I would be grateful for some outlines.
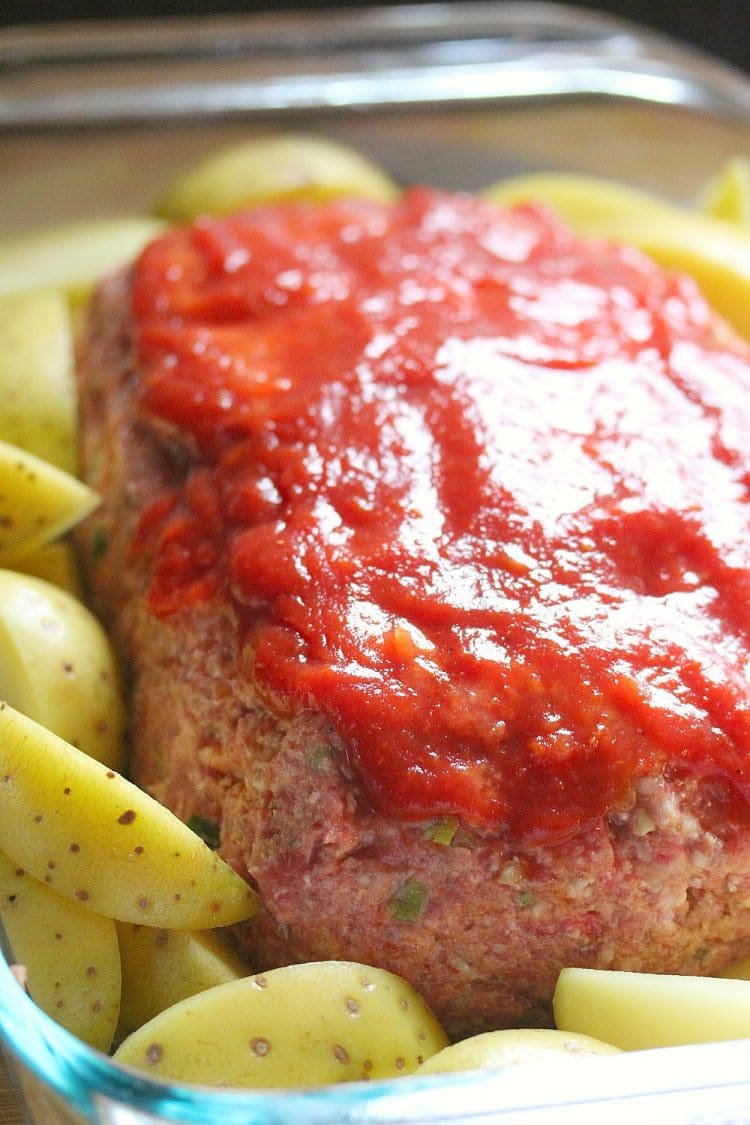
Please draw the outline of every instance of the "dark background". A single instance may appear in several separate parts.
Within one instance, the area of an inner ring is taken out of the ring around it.
[[[703,48],[750,72],[750,0],[614,0],[580,0],[578,7],[624,16]],[[305,3],[301,0],[278,0],[274,3],[241,2],[230,0],[0,0],[0,24],[7,25],[74,19],[133,18],[160,16],[186,16],[216,13],[271,12],[297,8],[336,7],[341,5],[326,4],[321,0]],[[347,8],[363,6],[369,0],[352,0],[341,8],[344,19]],[[481,0],[487,3],[502,3],[504,0]]]

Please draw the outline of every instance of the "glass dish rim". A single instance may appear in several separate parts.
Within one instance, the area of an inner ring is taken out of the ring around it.
[[[0,27],[0,131],[57,130],[126,124],[278,117],[386,109],[537,102],[550,100],[600,98],[682,107],[750,123],[750,80],[743,71],[692,46],[624,18],[549,0],[506,0],[494,4],[478,1],[405,3],[349,9],[343,22],[339,11],[291,9],[278,15],[256,13],[177,20],[161,17],[97,25],[93,22]],[[153,81],[154,63],[210,58],[216,67],[215,79],[181,82],[166,74]],[[71,68],[81,82],[48,88],[39,82],[39,68],[47,66],[51,76]],[[277,51],[273,67],[256,73],[235,67],[255,65]],[[460,50],[473,43],[484,46],[479,57]],[[129,77],[121,82],[117,68],[126,63]],[[236,50],[227,48],[232,36],[241,44]],[[317,66],[305,66],[310,50]]]
[[[156,1079],[118,1063],[77,1039],[38,1008],[17,982],[4,955],[0,954],[0,1046],[87,1120],[127,1124],[128,1118],[98,1116],[105,1106],[154,1115],[150,1120],[198,1125],[220,1120],[223,1125],[277,1125],[293,1119],[304,1125],[428,1125],[432,1122],[475,1122],[500,1120],[506,1115],[545,1113],[558,1109],[603,1109],[632,1104],[670,1113],[672,1125],[691,1125],[699,1108],[710,1109],[719,1097],[741,1097],[728,1108],[750,1105],[750,1079],[741,1075],[750,1039],[683,1046],[576,1059],[572,1067],[569,1059],[522,1064],[493,1072],[480,1070],[291,1089],[263,1089],[213,1088]],[[728,1119],[704,1115],[699,1120],[724,1125]],[[679,1114],[671,1112],[674,1097],[685,1099]]]

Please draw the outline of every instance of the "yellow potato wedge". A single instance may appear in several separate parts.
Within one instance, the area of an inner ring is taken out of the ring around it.
[[[187,1082],[258,1087],[314,1086],[360,1079],[393,1077],[414,1073],[421,1061],[447,1045],[447,1037],[424,1002],[406,982],[391,973],[353,963],[336,961],[301,964],[279,969],[213,988],[167,1009],[123,1042],[114,1055],[117,1060],[156,1075]]]
[[[83,597],[83,586],[75,553],[68,540],[57,540],[46,544],[29,553],[18,556],[9,555],[4,558],[4,568],[44,580],[66,591],[79,599]]]
[[[555,1020],[559,1029],[591,1036],[628,1050],[634,1050],[750,1037],[750,981],[685,976],[657,975],[601,970],[569,968],[561,971],[553,999]]]
[[[738,225],[750,227],[750,160],[738,156],[729,160],[709,182],[698,200],[698,206],[704,213]]]
[[[65,295],[56,289],[0,296],[0,439],[18,446],[69,473],[75,473],[77,465],[76,439],[77,413],[71,319]]]
[[[98,497],[90,488],[68,473],[13,445],[0,441],[0,566],[7,559],[29,553],[62,535],[91,512],[98,505]]]
[[[550,1060],[622,1053],[619,1048],[586,1035],[550,1029],[531,1028],[492,1031],[462,1040],[443,1049],[427,1060],[419,1070],[419,1074],[443,1073],[479,1069],[500,1069],[505,1067]]]
[[[637,246],[664,267],[681,271],[693,277],[711,306],[732,325],[741,336],[750,341],[750,233],[714,218],[676,209],[657,215],[624,217],[606,224],[597,232],[611,241]]]
[[[116,919],[175,929],[201,929],[228,925],[250,916],[256,908],[256,894],[189,828],[133,784],[5,704],[0,705],[0,847],[18,864],[39,880],[48,877],[54,890],[92,910]]]
[[[354,149],[322,138],[286,135],[246,143],[219,152],[183,175],[170,187],[156,205],[155,212],[162,217],[175,222],[189,222],[201,214],[220,216],[230,214],[247,207],[274,202],[306,200],[316,202],[346,196],[388,201],[397,195],[398,188],[386,174]]]
[[[96,914],[58,895],[47,886],[28,875],[0,851],[0,916],[16,961],[26,967],[28,991],[34,1001],[52,1018],[91,1046],[103,1051],[109,1051],[118,1019],[121,980],[119,951],[115,926],[112,920]]]
[[[116,1038],[120,1041],[166,1009],[182,1000],[213,987],[246,977],[251,970],[222,931],[177,931],[117,922],[123,978],[120,1020]]]
[[[164,225],[152,217],[128,217],[85,221],[26,232],[0,240],[0,295],[44,288],[61,288],[73,300],[83,300],[100,278],[133,260],[144,246],[161,232]]]
[[[96,618],[73,596],[42,580],[0,568],[0,697],[16,709],[112,769],[123,768],[124,705],[122,701],[118,671],[108,638]]]
[[[594,230],[604,223],[633,214],[645,215],[672,206],[666,199],[621,183],[586,174],[555,172],[541,172],[507,178],[483,190],[482,196],[492,202],[508,205],[531,201],[541,202],[553,208],[573,226],[583,232]]]
[[[580,233],[639,248],[665,268],[679,270],[693,277],[708,301],[745,339],[750,340],[750,232],[707,214],[669,204],[658,197],[595,177],[551,173],[509,179],[486,190],[486,197],[497,203],[512,203],[534,199],[552,206]]]

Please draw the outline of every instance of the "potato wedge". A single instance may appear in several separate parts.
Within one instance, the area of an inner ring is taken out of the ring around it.
[[[213,987],[248,976],[251,970],[222,931],[175,931],[125,923],[117,923],[123,978],[120,1018],[116,1039],[120,1041],[166,1009],[182,1000]]]
[[[418,1074],[441,1073],[479,1069],[500,1069],[505,1067],[550,1060],[622,1053],[620,1048],[585,1035],[550,1029],[529,1028],[492,1031],[454,1043],[435,1054],[420,1067]]]
[[[531,201],[541,202],[551,207],[560,214],[573,226],[583,232],[595,229],[602,224],[632,214],[646,215],[673,206],[669,201],[651,193],[614,181],[592,175],[558,172],[542,172],[510,177],[484,189],[480,195],[492,202],[509,205]]]
[[[741,226],[750,227],[750,159],[738,156],[729,160],[707,184],[698,201],[699,208],[705,213]]]
[[[721,220],[676,209],[672,212],[657,215],[624,217],[605,224],[596,232],[611,241],[637,246],[664,267],[684,272],[695,280],[709,303],[745,340],[750,340],[750,234]]]
[[[509,179],[486,190],[486,197],[498,203],[513,203],[532,199],[547,203],[561,214],[580,233],[639,248],[665,268],[679,270],[693,277],[708,301],[744,338],[750,340],[750,232],[713,216],[670,204],[661,198],[595,177],[552,173]]]
[[[28,875],[0,851],[0,916],[16,959],[26,967],[29,995],[50,1017],[90,1045],[103,1051],[109,1051],[118,1019],[121,981],[119,950],[114,922],[58,895],[47,886]]]
[[[30,553],[66,532],[98,506],[97,494],[76,478],[16,446],[0,441],[0,565],[4,564],[6,558]]]
[[[176,929],[200,929],[228,925],[250,916],[256,908],[256,894],[193,831],[133,784],[5,704],[0,704],[0,846],[16,863],[38,879],[46,879],[58,893],[114,919]]]
[[[0,699],[114,770],[123,766],[123,735],[125,718],[117,666],[107,636],[96,618],[73,596],[42,580],[0,568]]]
[[[750,1036],[750,981],[685,976],[657,975],[616,971],[570,968],[560,973],[553,999],[555,1020],[559,1029],[591,1036],[629,1050],[744,1038]]]
[[[446,1036],[423,1001],[406,982],[392,974],[350,962],[321,962],[289,966],[210,989],[163,1012],[119,1045],[115,1059],[160,1076],[188,1082],[257,1087],[314,1086],[360,1079],[393,1077],[413,1073],[421,1061],[447,1045]]]
[[[44,580],[66,591],[79,599],[83,597],[83,585],[76,557],[70,543],[65,540],[56,540],[42,546],[31,552],[19,556],[9,555],[4,558],[4,568]]]
[[[315,203],[348,195],[386,201],[395,197],[398,190],[393,181],[380,169],[355,150],[326,139],[308,136],[285,135],[246,143],[221,151],[187,172],[171,185],[155,207],[156,213],[166,219],[177,222],[189,222],[201,214],[221,216],[252,206],[274,202],[307,200]]]
[[[62,292],[54,290],[0,296],[0,438],[40,457],[69,473],[75,473],[77,465],[76,438],[77,415],[71,319],[67,302]]]
[[[74,301],[85,299],[93,286],[101,277],[133,260],[144,246],[161,232],[163,224],[152,217],[129,217],[84,221],[22,233],[0,240],[0,295],[44,288],[61,288]]]

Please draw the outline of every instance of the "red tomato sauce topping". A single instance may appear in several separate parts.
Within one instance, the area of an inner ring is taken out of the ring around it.
[[[389,815],[413,821],[454,813],[472,826],[523,843],[558,842],[629,801],[635,779],[653,771],[709,779],[707,812],[715,826],[746,818],[750,788],[750,710],[748,706],[750,363],[741,345],[717,345],[710,312],[691,281],[667,275],[636,252],[579,240],[544,211],[529,207],[504,210],[473,198],[414,189],[392,206],[355,201],[265,209],[169,232],[145,250],[136,268],[133,295],[144,417],[172,429],[191,454],[184,487],[146,513],[137,539],[156,553],[150,608],[164,617],[209,597],[230,597],[243,614],[254,677],[276,711],[312,708],[328,716],[342,738],[363,799]]]

